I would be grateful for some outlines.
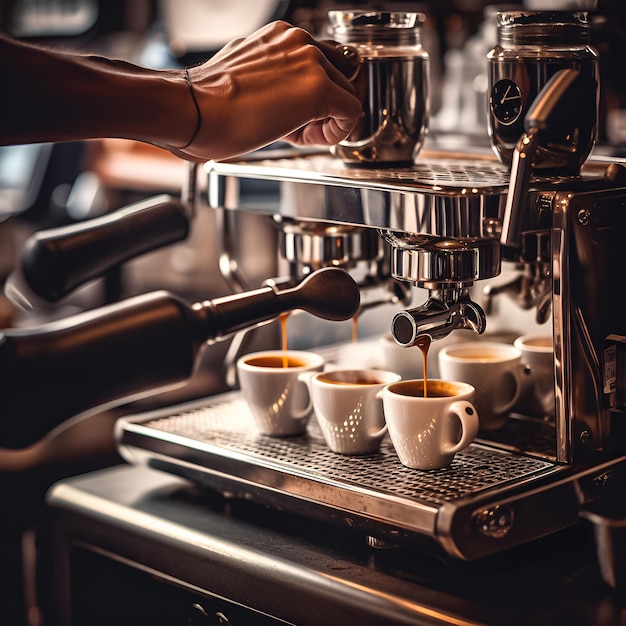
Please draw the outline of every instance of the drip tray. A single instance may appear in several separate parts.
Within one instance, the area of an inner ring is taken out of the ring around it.
[[[310,421],[307,432],[300,436],[276,438],[258,434],[246,403],[238,391],[195,402],[121,419],[118,424],[118,446],[121,454],[131,463],[145,464],[189,478],[196,482],[218,488],[228,494],[259,500],[276,508],[316,515],[323,509],[328,517],[349,525],[358,524],[374,530],[385,528],[385,534],[417,534],[435,537],[437,533],[437,518],[446,507],[453,508],[488,497],[502,496],[506,491],[527,483],[541,480],[558,472],[560,468],[552,462],[475,443],[456,455],[450,468],[426,471],[410,469],[401,464],[389,439],[385,438],[378,453],[365,456],[343,456],[328,450],[314,416]]]

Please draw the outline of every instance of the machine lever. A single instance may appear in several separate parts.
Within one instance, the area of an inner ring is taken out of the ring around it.
[[[268,287],[197,303],[190,305],[172,293],[161,291],[149,293],[33,328],[8,329],[0,334],[0,375],[4,388],[0,396],[0,447],[17,448],[31,444],[68,419],[96,407],[112,406],[140,398],[187,382],[193,373],[202,346],[227,338],[240,330],[271,321],[281,314],[298,308],[322,318],[337,321],[351,318],[359,309],[360,293],[357,285],[346,271],[336,268],[325,268],[313,273],[299,285],[281,291]]]
[[[189,233],[191,220],[194,212],[196,164],[188,164],[188,179],[179,198],[163,194],[133,204],[109,214],[67,226],[60,227],[34,233],[25,244],[21,265],[9,278],[5,287],[5,293],[15,304],[26,310],[33,309],[41,301],[55,303],[82,285],[105,274],[108,270],[140,255],[186,239]]]

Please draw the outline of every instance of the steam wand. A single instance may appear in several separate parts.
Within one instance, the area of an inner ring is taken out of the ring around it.
[[[534,159],[544,140],[544,134],[554,122],[554,117],[561,109],[557,106],[562,100],[564,95],[574,84],[579,76],[579,72],[572,69],[564,69],[555,73],[553,77],[547,82],[535,99],[525,118],[524,122],[526,131],[517,144],[513,154],[509,186],[504,213],[501,237],[502,245],[511,248],[520,248],[522,239],[523,225],[525,214],[524,209],[529,181]]]
[[[489,312],[493,297],[499,293],[508,293],[522,309],[537,308],[537,323],[546,323],[551,311],[551,280],[549,231],[542,229],[538,223],[529,228],[527,221],[527,192],[535,159],[540,151],[552,126],[558,123],[557,117],[562,111],[561,102],[568,101],[564,96],[575,86],[580,75],[578,71],[571,69],[563,69],[556,73],[546,84],[534,100],[524,119],[525,132],[518,142],[513,153],[509,186],[503,218],[500,240],[508,255],[523,263],[524,272],[510,283],[499,287],[486,287],[485,292]],[[561,150],[575,150],[574,146],[565,147]]]
[[[30,445],[68,419],[91,409],[121,404],[185,382],[192,376],[201,347],[219,341],[240,330],[271,321],[281,314],[296,309],[301,309],[321,318],[336,321],[349,319],[359,310],[360,290],[349,274],[339,268],[325,268],[313,273],[297,286],[282,290],[268,287],[190,305],[170,292],[162,291],[149,293],[33,328],[6,330],[0,334],[0,376],[4,384],[0,396],[0,447],[17,448]]]

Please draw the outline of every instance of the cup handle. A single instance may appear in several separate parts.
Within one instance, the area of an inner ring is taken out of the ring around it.
[[[314,376],[320,372],[316,371],[306,371],[298,374],[298,380],[306,385],[310,393],[311,387],[311,381]]]
[[[372,439],[381,439],[387,434],[388,430],[388,428],[386,424],[385,424],[381,429],[375,432],[371,433],[369,433],[369,437]]]
[[[524,380],[524,372],[523,366],[516,370],[508,370],[503,372],[502,381],[509,377],[515,386],[515,390],[512,397],[500,405],[494,408],[494,412],[498,414],[504,414],[509,412],[520,400],[526,393],[527,386]]]
[[[372,439],[382,439],[387,433],[387,421],[381,429],[369,434]],[[376,394],[376,400],[379,404],[378,409],[384,417],[385,413],[383,406],[383,394],[382,389]]]
[[[386,435],[388,431],[388,427],[386,422],[383,427],[379,430],[368,435],[373,439],[382,439]],[[377,392],[375,397],[377,402],[379,402],[381,406],[379,408],[384,417],[383,394],[384,389],[382,389]]]
[[[296,420],[302,419],[308,416],[312,412],[313,408],[311,381],[313,377],[320,372],[316,371],[306,371],[308,372],[303,372],[298,375],[298,381],[305,386],[307,393],[307,403],[301,411],[292,414],[292,418]]]
[[[442,453],[450,454],[454,454],[468,447],[473,441],[477,435],[479,430],[479,423],[478,412],[473,404],[464,400],[460,400],[451,404],[449,408],[449,413],[456,416],[461,423],[462,431],[460,440],[456,444],[444,443],[442,447]]]
[[[533,395],[534,386],[531,366],[522,362],[520,373],[520,391],[518,399],[516,403],[525,401]]]

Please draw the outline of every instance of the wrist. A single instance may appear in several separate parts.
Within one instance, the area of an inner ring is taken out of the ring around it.
[[[196,112],[196,124],[194,132],[190,139],[182,146],[173,146],[178,150],[183,150],[189,147],[194,141],[198,135],[202,124],[202,114],[194,88],[187,67],[184,71],[185,78]]]
[[[139,70],[117,74],[110,77],[112,83],[123,82],[124,84],[109,85],[108,95],[110,110],[116,112],[114,123],[116,127],[113,132],[105,132],[104,136],[116,136],[148,142],[168,149],[188,145],[193,139],[197,131],[199,116],[184,70]],[[122,103],[115,102],[121,95]]]

